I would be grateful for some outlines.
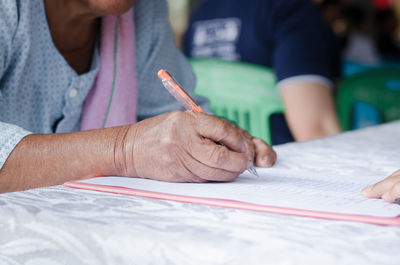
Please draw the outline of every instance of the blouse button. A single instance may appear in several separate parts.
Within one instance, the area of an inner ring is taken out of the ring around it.
[[[76,88],[72,88],[71,90],[70,88],[69,95],[70,98],[75,98],[76,97],[78,93],[78,89]]]

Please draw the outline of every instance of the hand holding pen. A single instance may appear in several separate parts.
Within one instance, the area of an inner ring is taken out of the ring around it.
[[[162,82],[164,86],[173,97],[187,110],[191,111],[195,113],[205,113],[202,109],[183,89],[171,76],[169,73],[164,70],[160,70],[158,73],[158,77]],[[267,167],[272,165],[275,160],[276,156],[273,150],[266,143],[259,139],[251,137],[247,132],[237,127],[237,130],[243,134],[246,139],[250,140],[251,144],[247,145],[245,149],[250,149],[250,155],[249,160],[252,165],[254,164],[254,158],[256,163],[261,166]],[[254,175],[258,176],[256,169],[252,166],[248,170]],[[222,144],[224,147],[223,143],[217,142],[217,144]]]
[[[203,182],[216,181],[221,182],[234,180],[246,170],[255,165],[263,167],[271,166],[275,161],[276,155],[272,148],[260,139],[251,137],[248,133],[225,120],[203,113],[201,108],[198,108],[192,103],[193,111],[184,111],[178,110],[145,119],[132,125],[116,127],[111,133],[117,132],[115,136],[115,143],[113,147],[113,152],[109,154],[115,163],[112,172],[103,174],[145,178],[170,182]],[[192,102],[189,96],[184,102]]]

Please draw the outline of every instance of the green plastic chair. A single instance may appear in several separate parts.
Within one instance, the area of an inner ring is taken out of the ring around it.
[[[383,122],[389,122],[395,120],[400,119],[400,70],[395,68],[383,68],[379,69],[369,70],[353,75],[342,81],[337,91],[336,100],[339,119],[343,130],[350,130],[352,123],[353,107],[356,102],[365,102],[375,107],[380,113]]]
[[[261,66],[238,62],[231,62],[215,59],[191,59],[191,64],[197,77],[197,84],[195,90],[196,94],[210,99],[210,109],[218,116],[233,122],[253,135],[262,139],[271,144],[270,124],[269,122],[271,114],[284,112],[284,108],[280,94],[276,89],[276,79],[274,73],[269,69]]]

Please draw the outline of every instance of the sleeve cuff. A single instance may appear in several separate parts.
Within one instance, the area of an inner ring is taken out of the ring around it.
[[[300,75],[291,77],[282,80],[277,83],[277,87],[280,92],[285,86],[291,85],[295,83],[301,83],[308,82],[320,84],[328,87],[332,89],[334,88],[334,83],[326,77],[318,75]]]
[[[1,134],[0,139],[0,169],[2,168],[5,162],[15,147],[23,138],[31,133],[15,125],[10,124],[6,123],[0,122],[0,130]]]

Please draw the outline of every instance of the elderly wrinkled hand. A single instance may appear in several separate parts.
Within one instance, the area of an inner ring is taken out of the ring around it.
[[[363,195],[370,198],[381,198],[389,202],[396,202],[396,200],[400,199],[400,170],[398,170],[391,175],[385,179],[371,186],[367,187],[363,190]]]
[[[265,167],[272,166],[276,159],[276,155],[272,148],[263,141],[252,137],[245,131],[227,121],[205,114],[180,111],[176,111],[144,120],[130,127],[116,152],[115,157],[119,158],[117,167],[121,170],[121,175],[132,176],[175,182],[231,181],[238,177],[241,173],[254,165]]]

